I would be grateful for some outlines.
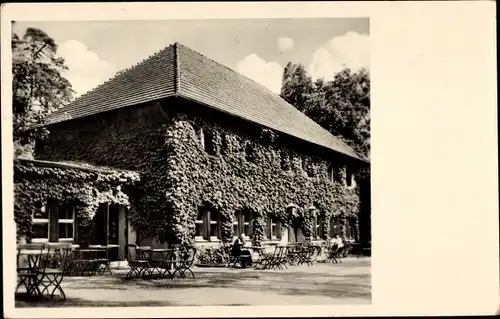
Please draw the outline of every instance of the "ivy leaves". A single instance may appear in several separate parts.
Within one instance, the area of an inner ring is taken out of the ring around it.
[[[174,219],[194,222],[198,207],[202,204],[221,214],[223,241],[232,241],[232,222],[237,212],[243,209],[248,209],[254,213],[253,226],[253,241],[255,245],[265,239],[266,218],[268,214],[278,217],[286,224],[291,224],[292,220],[300,218],[306,235],[310,235],[312,223],[308,207],[313,204],[328,218],[337,214],[356,215],[359,202],[357,190],[346,189],[339,183],[332,183],[327,180],[326,171],[327,163],[319,159],[310,157],[306,154],[298,154],[285,149],[279,149],[272,143],[275,139],[275,133],[269,130],[263,130],[257,139],[237,133],[211,122],[209,123],[185,115],[176,119],[166,134],[170,151],[168,159],[171,180],[167,192],[171,216],[181,216]],[[201,142],[196,136],[194,125],[201,128],[209,136],[218,157],[211,157],[204,152]],[[172,241],[190,242],[194,236],[194,227],[181,232],[178,228],[174,228]],[[286,208],[291,203],[298,205],[297,214],[291,214]],[[314,172],[314,177],[308,177],[301,171],[306,163],[308,170]],[[278,154],[282,155],[281,160],[285,159],[287,169],[283,170]],[[349,203],[346,210],[345,202]]]
[[[16,160],[14,164],[14,189],[15,203],[14,212],[18,235],[31,235],[31,217],[35,211],[39,210],[47,200],[52,199],[62,203],[71,202],[77,202],[76,212],[80,227],[86,227],[90,225],[100,203],[108,202],[127,206],[130,204],[129,197],[118,185],[133,185],[140,180],[139,174],[129,171],[116,171],[108,170],[100,172],[96,171],[80,170],[73,168],[65,168],[58,163],[58,167],[45,167],[30,161]]]

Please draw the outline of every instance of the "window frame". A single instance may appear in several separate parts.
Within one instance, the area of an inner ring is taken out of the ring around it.
[[[70,219],[66,218],[62,219],[58,216],[57,221],[57,228],[58,232],[57,235],[58,241],[73,241],[75,237],[75,230],[76,232],[75,225],[75,220],[76,210],[75,205],[66,204],[64,206],[66,214],[70,208],[72,212],[72,219]],[[59,230],[60,224],[72,224],[72,236],[71,238],[67,237],[63,237],[63,238],[59,237]],[[57,205],[58,209],[62,206]]]
[[[267,240],[272,241],[282,240],[281,239],[281,221],[277,218],[268,215],[267,220]],[[272,230],[273,230],[273,226],[274,224],[276,235],[277,236],[274,236]]]
[[[329,166],[328,175],[328,181],[335,183],[337,180],[336,176],[335,167],[332,165]]]
[[[201,236],[197,235],[197,231],[195,227],[195,241],[208,241],[209,237],[208,239],[207,222],[208,218],[207,213],[208,215],[208,211],[207,209],[203,207],[199,207],[198,209],[198,213],[199,215],[201,212],[201,219],[198,219],[198,215],[195,221],[195,226],[196,228],[196,224],[201,224]]]
[[[195,221],[195,228],[197,224],[202,224],[202,236],[198,236],[195,229],[194,240],[197,242],[219,242],[222,240],[221,215],[216,211],[212,212],[210,209],[200,206],[198,210],[201,210],[201,220],[197,218]],[[217,232],[216,236],[212,236],[212,225],[216,224],[216,232]],[[218,218],[217,219],[213,219],[214,214],[217,214]]]
[[[313,219],[313,239],[316,240],[323,240],[324,234],[324,217],[321,215],[316,214]]]
[[[50,241],[51,229],[50,225],[51,217],[51,211],[48,204],[46,203],[40,208],[42,212],[47,213],[47,218],[35,218],[35,216],[36,212],[33,212],[32,217],[32,228],[34,224],[39,224],[46,225],[47,229],[47,236],[48,237],[44,238],[39,237],[35,238],[32,237],[31,240],[33,243],[41,243],[48,242]]]
[[[60,203],[49,201],[40,208],[47,213],[47,218],[35,218],[35,212],[33,212],[32,219],[32,228],[34,224],[40,224],[47,225],[47,238],[39,238],[41,237],[34,238],[32,235],[31,242],[36,243],[56,242],[60,242],[75,241],[76,237],[76,206],[71,203]],[[59,237],[59,228],[61,224],[67,225],[71,223],[72,237]],[[66,214],[70,208],[72,212],[72,219],[65,218],[59,219],[59,211],[63,206]]]
[[[253,233],[252,225],[251,225],[253,218],[253,212],[251,211],[241,211],[240,214],[240,218],[239,220],[240,224],[240,228],[239,235],[242,235],[244,239],[249,239],[252,237]],[[249,230],[249,234],[247,234],[245,230],[246,228],[247,226]],[[249,215],[248,221],[245,217],[246,213]]]
[[[346,166],[345,171],[346,172],[345,185],[348,188],[354,188],[356,184],[355,181],[354,174],[353,170]]]

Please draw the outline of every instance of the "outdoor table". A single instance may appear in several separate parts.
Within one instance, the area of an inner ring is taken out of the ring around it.
[[[83,275],[87,274],[90,275],[94,275],[98,270],[99,265],[100,267],[100,262],[98,256],[99,253],[104,251],[103,248],[86,248],[84,249],[77,249],[73,250],[74,257],[73,258],[73,268],[75,268]]]
[[[163,278],[172,277],[171,269],[175,261],[172,257],[174,253],[175,249],[155,249],[148,247],[137,247],[138,254],[143,260],[147,260],[150,266],[141,273],[141,277],[146,278],[152,278],[156,270],[159,278]],[[159,256],[161,258],[155,258],[155,256]]]
[[[27,290],[27,294],[31,296],[37,295],[41,295],[41,292],[39,288],[40,279],[39,275],[43,275],[43,270],[39,269],[45,266],[41,264],[42,260],[42,256],[48,256],[49,254],[53,254],[53,252],[47,249],[20,249],[17,256],[18,260],[22,256],[27,257],[24,260],[26,263],[20,267],[18,266],[17,276],[21,281],[16,288],[16,291],[23,283]]]
[[[253,265],[255,266],[260,264],[264,258],[265,256],[265,252],[264,254],[265,247],[259,246],[245,246],[243,247],[251,250],[257,253],[258,257],[257,256],[257,260],[253,261]]]
[[[174,262],[173,258],[174,250],[176,249],[150,249],[146,250],[149,254],[148,259],[152,269],[150,273],[152,277],[154,271],[157,271],[159,278],[167,278],[171,278],[172,276],[171,270]],[[154,256],[157,256],[161,258],[155,258]]]

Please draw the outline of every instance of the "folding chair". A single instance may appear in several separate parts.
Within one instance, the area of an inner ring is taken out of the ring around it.
[[[110,259],[107,258],[107,249],[100,245],[88,245],[89,249],[95,249],[99,251],[95,253],[96,257],[94,261],[97,265],[96,266],[96,270],[99,275],[103,275],[106,273],[106,269],[111,276],[112,274],[110,266]]]
[[[141,277],[144,271],[150,267],[149,260],[141,259],[140,252],[138,255],[138,246],[131,244],[127,244],[127,259],[130,269],[126,276],[126,279],[131,279],[135,276],[136,278]]]
[[[177,248],[177,253],[176,260],[178,260],[174,263],[175,269],[170,279],[174,279],[175,275],[178,273],[181,278],[186,278],[185,272],[190,273],[194,280],[196,278],[191,268],[195,259],[197,251],[195,247],[187,246],[189,247],[185,247]]]
[[[46,291],[50,294],[50,298],[53,299],[56,292],[59,291],[61,297],[64,301],[66,298],[64,291],[61,286],[65,274],[70,260],[72,251],[71,244],[63,243],[59,243],[55,244],[46,244],[46,265],[39,282],[39,285],[43,287],[41,294],[43,295]],[[52,288],[51,292],[48,290]]]
[[[43,273],[46,263],[42,261],[44,253],[44,248],[43,244],[20,244],[17,248],[17,252],[16,263],[18,283],[15,292],[17,293],[20,287],[25,286],[27,295],[41,295],[41,293],[38,286],[41,272]]]

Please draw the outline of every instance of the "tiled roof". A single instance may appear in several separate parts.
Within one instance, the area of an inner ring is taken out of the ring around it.
[[[172,96],[180,96],[206,105],[213,108],[292,136],[355,158],[362,159],[351,148],[280,97],[256,82],[182,45],[175,43],[133,67],[119,74],[107,82],[77,99],[73,102],[48,116],[45,124],[51,124],[94,114],[118,108],[139,104]]]

